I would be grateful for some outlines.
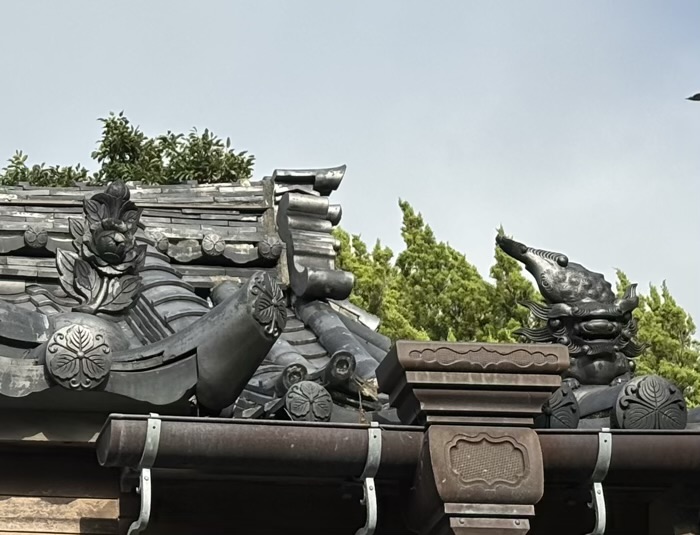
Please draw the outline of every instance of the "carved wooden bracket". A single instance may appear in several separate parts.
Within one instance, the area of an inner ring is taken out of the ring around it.
[[[529,531],[529,517],[534,516],[534,506],[542,497],[544,489],[542,455],[538,438],[532,427],[544,404],[561,385],[561,375],[570,363],[566,347],[554,344],[496,344],[399,341],[376,370],[380,391],[389,394],[390,401],[403,423],[428,425],[408,511],[407,525],[419,535],[469,535],[524,534]]]
[[[389,394],[392,406],[396,408],[400,419],[407,424],[449,424],[523,426],[533,426],[533,418],[541,413],[543,405],[561,384],[560,374],[567,368],[569,359],[566,347],[554,344],[492,344],[398,341],[376,371],[380,391]]]
[[[534,430],[519,428],[472,427],[432,425],[426,432],[420,461],[407,510],[407,524],[418,535],[471,535],[526,534],[529,529],[529,517],[534,516],[534,506],[542,497],[544,490],[543,460],[538,438]]]

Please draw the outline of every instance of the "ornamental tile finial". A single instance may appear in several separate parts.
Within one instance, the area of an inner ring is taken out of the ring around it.
[[[77,302],[73,310],[87,313],[106,312],[119,312],[129,307],[135,300],[140,292],[141,280],[137,273],[145,260],[146,244],[137,245],[135,239],[141,212],[130,199],[129,188],[121,181],[114,181],[103,191],[84,201],[84,221],[73,219],[69,220],[69,229],[73,239],[74,252],[58,249],[56,260],[62,289]]]
[[[498,245],[505,253],[523,264],[533,276],[546,303],[523,302],[535,318],[543,322],[541,327],[524,327],[515,332],[533,343],[558,343],[567,347],[571,360],[571,365],[564,375],[575,389],[580,385],[604,385],[623,382],[630,379],[635,366],[634,359],[642,353],[644,346],[635,340],[638,328],[637,323],[632,313],[639,303],[635,285],[630,285],[621,297],[616,296],[610,284],[602,274],[591,271],[579,264],[571,262],[564,254],[532,248],[499,234],[496,240]]]

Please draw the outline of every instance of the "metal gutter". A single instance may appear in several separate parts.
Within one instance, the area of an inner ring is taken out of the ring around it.
[[[682,480],[698,480],[700,476],[700,431],[695,429],[674,431],[647,431],[611,430],[612,441],[610,465],[606,481],[610,484],[651,484]],[[595,465],[598,451],[598,430],[572,430],[568,431],[538,430],[543,457],[546,482],[572,482],[583,481],[590,476]]]
[[[161,416],[160,447],[152,468],[213,470],[240,475],[298,477],[361,477],[366,464],[369,438],[368,426],[351,424],[327,424],[206,418],[186,418]],[[97,440],[97,456],[101,466],[134,468],[138,465],[145,443],[148,416],[110,415]],[[409,479],[413,477],[423,441],[423,429],[403,426],[382,426],[382,461],[377,474],[378,478]]]
[[[357,478],[362,474],[368,454],[368,426],[352,424],[328,424],[207,418],[163,417],[159,450],[153,468],[209,470],[238,476],[319,477]],[[611,430],[611,457],[606,483],[611,484],[637,485],[666,484],[672,481],[700,478],[700,430],[668,431],[639,431]],[[538,430],[543,457],[546,483],[583,483],[590,480],[598,459],[599,430]],[[144,448],[148,416],[110,415],[97,440],[98,461],[101,465],[111,467],[137,467]],[[376,478],[411,480],[415,473],[423,442],[424,429],[419,427],[382,425],[381,463]]]

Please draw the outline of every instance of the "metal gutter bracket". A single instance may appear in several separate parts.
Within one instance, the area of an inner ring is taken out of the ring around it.
[[[606,509],[604,492],[602,483],[607,475],[610,464],[612,448],[612,435],[609,428],[603,428],[598,435],[598,451],[596,463],[591,479],[592,483],[592,502],[588,505],[594,509],[596,518],[594,529],[589,535],[604,535],[606,527]]]
[[[161,430],[161,421],[158,414],[151,413],[147,421],[147,427],[145,443],[141,458],[137,467],[139,471],[139,485],[136,490],[140,495],[141,502],[139,516],[130,526],[128,530],[128,535],[136,535],[142,533],[147,527],[150,519],[152,504],[152,483],[151,468],[154,463],[158,453]]]
[[[361,478],[363,481],[363,489],[364,497],[362,502],[366,508],[366,518],[364,526],[359,529],[355,535],[373,535],[377,525],[378,511],[375,478],[381,462],[382,440],[381,429],[378,422],[371,422],[368,432],[368,449],[366,463]]]

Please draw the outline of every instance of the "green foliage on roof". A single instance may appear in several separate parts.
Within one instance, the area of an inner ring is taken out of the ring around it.
[[[137,126],[132,124],[122,112],[100,119],[102,126],[102,136],[91,156],[98,168],[92,172],[82,165],[70,166],[48,166],[44,163],[27,165],[27,155],[19,151],[9,159],[7,164],[0,172],[0,185],[15,185],[25,182],[35,186],[47,186],[68,187],[80,182],[98,184],[120,179],[127,181],[139,181],[145,184],[175,184],[193,180],[202,183],[229,183],[251,178],[255,158],[245,151],[237,152],[232,148],[230,139],[222,140],[206,128],[202,133],[194,130],[186,134],[169,132],[155,137],[146,136]]]

